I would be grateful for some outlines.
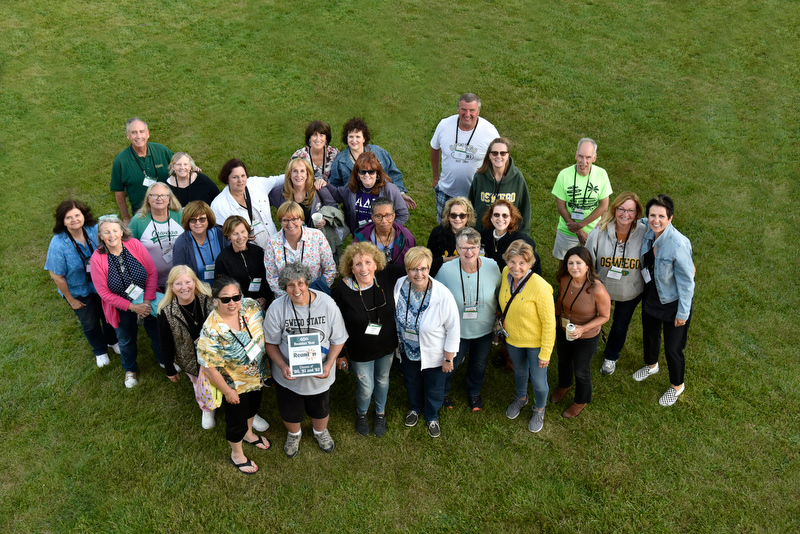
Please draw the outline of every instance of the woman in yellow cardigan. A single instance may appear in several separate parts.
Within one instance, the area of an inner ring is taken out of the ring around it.
[[[547,370],[555,340],[556,326],[552,287],[532,270],[535,260],[533,247],[522,239],[511,243],[504,255],[507,265],[503,272],[499,297],[499,308],[501,312],[501,325],[506,336],[509,355],[513,363],[516,389],[516,398],[508,407],[506,414],[511,420],[517,418],[522,408],[529,402],[527,390],[529,376],[534,390],[535,405],[528,429],[532,432],[539,432],[543,426],[544,413],[548,395]]]

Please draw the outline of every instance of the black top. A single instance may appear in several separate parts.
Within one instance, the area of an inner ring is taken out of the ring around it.
[[[272,301],[273,295],[267,282],[264,261],[264,252],[262,248],[249,242],[246,249],[240,253],[234,252],[232,245],[227,247],[220,253],[215,262],[215,276],[227,275],[237,280],[240,284],[245,297],[256,299],[261,297],[266,298],[268,304]],[[261,286],[259,291],[249,291],[250,281],[255,278],[261,278]]]
[[[455,236],[454,232],[449,228],[439,225],[434,227],[428,239],[427,248],[431,250],[433,258],[430,273],[431,277],[435,277],[444,262],[443,257],[452,257],[457,256]]]
[[[157,322],[162,358],[167,376],[173,376],[178,373],[174,367],[176,346],[175,348],[175,340],[172,329],[169,323],[164,310],[157,315]],[[178,305],[182,313],[184,325],[190,333],[191,338],[195,340],[200,337],[201,331],[206,318],[204,314],[204,308],[196,297],[194,303],[186,307]]]
[[[345,343],[351,361],[364,362],[377,360],[393,352],[399,346],[394,315],[395,307],[393,292],[396,281],[406,274],[404,268],[396,266],[387,266],[387,268],[375,274],[375,283],[359,295],[359,291],[348,287],[344,281],[340,281],[332,290],[332,296],[342,314],[349,337]],[[378,323],[382,326],[378,335],[366,334],[368,323]]]
[[[209,205],[220,192],[218,187],[209,177],[202,173],[198,172],[195,181],[185,188],[179,188],[168,183],[167,184],[178,199],[182,206],[186,206],[189,202],[197,200],[203,201]],[[225,221],[216,221],[221,225]]]
[[[679,299],[666,304],[662,304],[659,295],[652,273],[654,273],[654,264],[655,256],[652,248],[646,252],[642,258],[642,268],[647,269],[651,273],[651,277],[650,281],[646,283],[643,292],[643,310],[649,315],[662,321],[673,322],[677,315]]]
[[[493,234],[493,229],[485,229],[481,231],[481,242],[484,248],[485,256],[495,260],[501,272],[506,266],[506,262],[503,257],[504,254],[512,242],[519,239],[523,240],[532,246],[534,250],[535,263],[533,267],[533,272],[541,276],[542,274],[541,261],[536,249],[536,243],[527,235],[518,231],[512,232],[508,232],[496,241]]]

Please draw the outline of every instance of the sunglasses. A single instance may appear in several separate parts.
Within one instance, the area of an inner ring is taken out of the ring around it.
[[[194,218],[190,218],[189,221],[190,224],[202,224],[206,223],[208,219],[204,216],[205,217]]]
[[[449,218],[454,220],[457,219],[464,220],[468,218],[468,214],[464,213],[449,213]]]
[[[507,151],[490,151],[491,156],[506,156],[510,153]]]
[[[493,213],[492,216],[494,218],[499,218],[506,219],[510,218],[510,215],[505,213]]]
[[[359,175],[362,176],[369,174],[370,175],[375,175],[377,174],[377,170],[373,169],[359,169],[358,172]]]
[[[218,297],[220,301],[224,304],[227,304],[231,302],[231,301],[238,302],[242,299],[242,294],[237,294],[237,295],[226,297]]]

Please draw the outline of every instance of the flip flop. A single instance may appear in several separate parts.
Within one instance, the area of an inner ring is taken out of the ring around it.
[[[239,472],[245,475],[252,475],[258,472],[258,470],[251,472],[242,471],[241,467],[250,467],[254,464],[249,459],[245,462],[237,464],[232,458],[229,458],[230,463],[236,467]]]
[[[252,445],[261,450],[269,450],[271,447],[271,443],[269,439],[263,436],[258,436],[258,440],[252,441],[242,440],[246,443]],[[258,445],[266,445],[266,447],[258,447]]]

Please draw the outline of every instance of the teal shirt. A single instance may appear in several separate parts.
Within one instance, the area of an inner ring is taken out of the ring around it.
[[[491,332],[494,325],[497,308],[497,301],[496,294],[500,286],[501,274],[496,262],[491,258],[481,257],[479,270],[480,278],[478,287],[478,273],[460,273],[460,260],[456,259],[445,263],[436,275],[436,280],[444,284],[454,297],[459,311],[461,334],[461,339],[475,339],[483,336]],[[465,307],[477,304],[477,318],[471,319],[464,319]],[[462,276],[463,278],[463,292],[462,289]]]

